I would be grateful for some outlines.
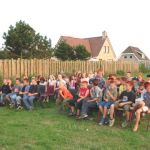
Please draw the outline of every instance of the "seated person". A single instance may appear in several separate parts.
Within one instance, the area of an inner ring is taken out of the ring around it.
[[[9,94],[10,102],[10,108],[14,107],[18,104],[17,103],[16,99],[18,95],[22,88],[20,79],[18,78],[16,78],[16,85],[14,85],[13,89],[12,87],[12,92],[13,93]]]
[[[118,101],[115,103],[115,107],[117,108],[119,107],[124,109],[125,111],[126,120],[122,123],[122,127],[126,127],[128,125],[130,116],[130,107],[131,107],[134,102],[135,104],[135,98],[136,98],[135,94],[132,89],[133,89],[134,84],[133,83],[132,81],[127,81],[126,86],[126,90],[122,92],[120,96]]]
[[[108,108],[109,110],[110,108],[110,115],[109,126],[113,126],[115,121],[114,116],[114,102],[116,101],[117,97],[117,88],[114,80],[112,80],[109,85],[104,91],[103,102],[102,100],[99,104],[99,108],[100,110],[103,115],[103,116],[99,124],[100,125],[104,125],[107,121]]]
[[[139,87],[136,93],[135,92],[136,95],[135,104],[134,108],[135,106],[135,110],[137,105],[138,106],[139,103],[144,100],[143,97],[146,91],[145,86],[145,82],[141,82],[139,85]]]
[[[26,97],[29,91],[30,85],[29,84],[29,80],[26,78],[24,78],[22,88],[21,90],[16,98],[17,106],[17,110],[24,108],[21,106],[21,100],[24,98],[22,97]]]
[[[89,93],[88,82],[86,81],[82,81],[84,82],[81,82],[78,94],[78,97],[76,101],[75,99],[76,102],[77,114],[76,114],[78,118],[80,115],[80,113],[82,106],[84,100],[87,100],[88,96],[89,98]]]
[[[8,83],[8,81],[9,80],[5,79],[3,80],[3,84],[1,88],[0,97],[0,104],[3,105],[5,104],[4,100],[6,96],[7,95],[11,93],[11,89]]]
[[[43,106],[43,102],[45,102],[47,97],[47,83],[44,78],[45,77],[40,77],[39,81],[38,90],[39,95],[39,99],[41,106]]]
[[[23,101],[25,105],[28,110],[32,110],[33,108],[33,103],[34,99],[38,96],[38,86],[35,78],[33,78],[31,84],[31,86],[30,86],[28,94],[23,96]]]
[[[140,121],[141,113],[144,112],[150,113],[150,84],[148,81],[145,85],[146,90],[147,90],[145,94],[143,96],[143,101],[142,101],[138,104],[140,104],[140,106],[136,111],[136,120],[133,130],[135,133],[138,129],[139,123]]]
[[[102,96],[102,90],[98,87],[99,81],[96,79],[93,80],[93,85],[91,89],[90,90],[90,96],[88,100],[84,100],[82,105],[81,114],[80,118],[82,119],[88,117],[88,112],[89,108],[98,108],[97,103],[101,100]]]
[[[65,84],[61,83],[59,85],[59,92],[62,102],[63,102],[63,106],[66,107],[70,108],[71,110],[71,114],[74,115],[75,111],[75,110],[74,106],[69,105],[70,101],[74,100],[73,99],[73,96],[69,90],[67,88]]]

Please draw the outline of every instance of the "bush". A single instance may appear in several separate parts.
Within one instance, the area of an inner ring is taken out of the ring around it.
[[[124,74],[126,73],[122,70],[117,70],[116,74],[117,72],[117,75],[122,76],[126,75]]]
[[[4,85],[3,84],[3,76],[1,72],[0,73],[0,86]]]
[[[145,66],[145,64],[140,64],[139,67],[139,72],[145,73],[149,73],[150,71],[150,69]]]

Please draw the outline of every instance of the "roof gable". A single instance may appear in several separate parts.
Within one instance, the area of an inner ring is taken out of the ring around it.
[[[61,40],[63,40],[68,44],[71,46],[73,46],[82,45],[86,47],[87,51],[91,53],[92,57],[95,57],[99,55],[97,54],[99,54],[102,47],[106,39],[106,38],[101,37],[103,36],[99,37],[86,38],[80,39],[82,38],[77,38],[65,36],[61,36]]]
[[[149,60],[149,59],[139,48],[131,46],[128,47],[128,48],[123,51],[123,53],[132,53],[140,60]],[[145,58],[142,57],[143,53],[145,57]]]

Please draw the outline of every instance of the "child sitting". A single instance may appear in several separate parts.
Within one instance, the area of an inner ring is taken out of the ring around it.
[[[130,108],[133,103],[135,103],[135,97],[136,99],[135,94],[133,91],[133,89],[132,91],[134,85],[132,81],[127,81],[126,86],[126,90],[122,92],[119,98],[120,100],[116,102],[115,106],[117,107],[115,108],[119,107],[123,108],[125,111],[126,120],[122,123],[122,127],[126,127],[128,125],[130,116]]]
[[[114,116],[114,102],[116,101],[117,97],[117,88],[115,82],[116,81],[111,80],[109,86],[104,90],[104,94],[103,101],[102,100],[99,104],[99,108],[103,115],[103,116],[99,124],[99,125],[103,125],[107,122],[107,118],[106,118],[108,113],[108,109],[110,109],[110,115],[109,126],[113,126],[115,121]]]
[[[145,85],[147,91],[146,92],[143,96],[143,101],[142,101],[138,104],[140,104],[140,106],[136,111],[136,120],[135,125],[133,129],[133,130],[135,133],[138,129],[140,119],[141,115],[142,112],[146,112],[150,113],[150,84],[148,81]]]
[[[60,97],[63,99],[61,99],[63,103],[63,107],[69,107],[71,110],[71,112],[73,115],[75,111],[74,107],[69,105],[69,101],[72,101],[73,100],[73,96],[72,95],[65,85],[62,83],[60,83],[59,86],[59,91]]]
[[[81,82],[78,94],[78,97],[76,102],[77,112],[77,117],[81,116],[80,115],[80,113],[82,106],[82,104],[85,99],[86,101],[89,96],[89,92],[88,83],[87,81],[82,81],[84,82]]]
[[[84,100],[82,105],[81,114],[80,118],[82,119],[88,117],[88,114],[89,108],[96,108],[94,109],[98,108],[97,104],[99,100],[100,101],[102,97],[102,91],[98,86],[99,81],[96,79],[94,79],[93,82],[93,86],[90,90],[90,96],[88,100]]]

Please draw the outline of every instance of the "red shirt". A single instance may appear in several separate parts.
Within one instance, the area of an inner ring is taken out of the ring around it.
[[[87,88],[80,88],[79,91],[79,95],[84,97],[85,96],[87,91],[89,91],[89,89]]]

